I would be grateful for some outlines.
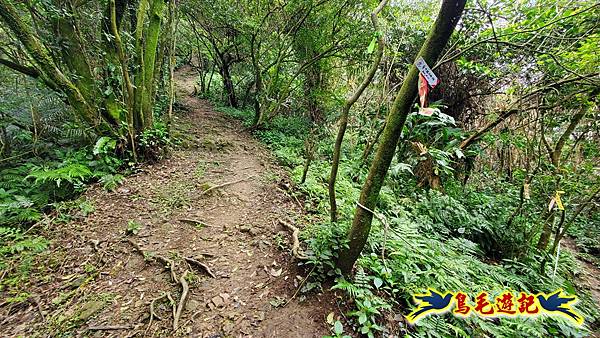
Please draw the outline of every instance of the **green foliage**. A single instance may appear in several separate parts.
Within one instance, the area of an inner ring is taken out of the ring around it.
[[[151,162],[156,162],[166,157],[170,148],[174,145],[166,125],[158,122],[153,128],[146,129],[139,137],[139,151],[145,159]]]
[[[126,234],[130,234],[137,235],[142,226],[141,224],[133,220],[129,220],[127,224],[126,233]]]
[[[577,294],[581,300],[577,307],[584,315],[588,324],[600,318],[597,308],[591,299],[573,284],[573,271],[577,271],[577,264],[569,253],[561,251],[557,272],[550,268],[542,275],[539,271],[540,257],[526,240],[526,234],[536,221],[521,217],[507,228],[507,221],[517,205],[519,192],[510,182],[494,181],[483,188],[475,185],[464,187],[450,175],[446,175],[445,192],[419,190],[407,164],[397,164],[397,173],[389,179],[380,196],[379,209],[386,211],[383,217],[389,225],[386,233],[383,224],[375,220],[367,247],[359,260],[353,280],[341,277],[335,266],[339,249],[347,244],[346,235],[360,186],[351,180],[357,164],[352,159],[359,158],[360,147],[354,147],[345,152],[347,159],[342,161],[337,187],[341,218],[339,223],[312,222],[304,227],[301,237],[308,247],[309,262],[304,263],[311,269],[313,277],[300,291],[305,292],[321,287],[324,279],[338,276],[334,288],[345,292],[352,301],[352,309],[348,314],[351,328],[366,335],[409,334],[416,337],[524,336],[532,337],[559,336],[577,337],[589,332],[587,327],[576,328],[561,319],[551,318],[540,318],[533,320],[503,318],[497,321],[489,321],[476,317],[461,319],[448,315],[427,317],[412,328],[382,323],[383,315],[392,309],[408,313],[412,306],[412,295],[432,287],[440,290],[463,291],[470,294],[485,291],[495,295],[507,289],[531,292],[549,292],[561,287],[570,293]],[[304,128],[291,128],[296,122],[292,119],[286,123],[280,122],[258,132],[256,136],[269,145],[281,160],[281,153],[286,154],[285,163],[292,168],[293,178],[298,182],[301,174]],[[329,170],[328,157],[321,155],[313,161],[307,181],[298,188],[304,192],[307,205],[319,215],[327,217],[328,208],[326,187]],[[439,125],[435,116],[414,125],[412,136],[435,145],[442,145],[462,138],[445,122]],[[332,331],[337,338],[347,331],[347,325],[335,327],[332,320]],[[443,146],[453,154],[447,166],[453,169],[453,162],[460,157],[451,149],[457,145]],[[327,154],[330,150],[325,142],[318,154]],[[526,208],[534,207],[538,202],[530,200],[524,202]],[[381,255],[384,242],[385,256]],[[431,133],[438,136],[430,139]]]
[[[331,330],[334,335],[332,336],[324,336],[324,338],[351,338],[351,336],[347,335],[344,334],[344,327],[341,321],[337,320],[333,321],[333,312],[329,315],[331,316],[330,321],[331,326]],[[329,319],[328,317],[328,321],[329,323]]]
[[[66,182],[76,189],[82,186],[84,181],[94,175],[87,166],[80,164],[67,164],[67,165],[54,169],[42,168],[33,170],[25,179],[35,179],[34,184],[39,185],[45,184],[50,182],[60,188],[62,182]]]
[[[576,244],[582,250],[586,257],[585,260],[590,261],[600,268],[600,241],[597,240],[600,238],[600,219],[600,213],[592,213],[588,218],[582,218],[575,222],[575,223],[571,229],[569,229],[569,233],[576,238]]]
[[[122,170],[124,161],[116,155],[116,140],[106,137],[101,137],[94,145],[77,149],[67,148],[63,150],[56,150],[42,158],[32,158],[25,162],[0,170],[0,220],[0,224],[11,226],[27,226],[40,220],[43,214],[51,211],[54,203],[68,200],[77,197],[84,189],[87,183],[98,181],[108,190],[114,190],[125,178],[116,171]]]
[[[0,237],[4,243],[0,249],[0,257],[7,257],[25,251],[30,251],[36,253],[40,252],[46,249],[49,244],[47,240],[41,237],[32,237],[25,235],[19,230],[12,228],[0,227]]]
[[[99,161],[98,165],[103,169],[109,172],[113,173],[119,168],[123,165],[123,160],[116,155],[117,140],[104,136],[99,138],[98,139],[93,148],[92,153]]]
[[[0,226],[0,270],[6,272],[0,280],[0,292],[10,288],[12,296],[8,297],[7,301],[13,303],[19,303],[27,300],[29,296],[28,292],[19,291],[19,286],[29,280],[35,255],[39,254],[47,249],[50,243],[44,237],[25,234],[22,230],[12,227],[8,227]]]
[[[356,317],[360,333],[369,337],[374,337],[377,331],[383,331],[383,327],[376,323],[377,316],[382,314],[382,310],[387,310],[391,309],[391,305],[382,298],[374,294],[374,290],[382,286],[382,280],[377,277],[367,275],[362,268],[359,268],[356,273],[352,282],[347,281],[342,277],[337,279],[335,285],[331,288],[345,291],[354,300],[357,310],[349,312],[349,316]]]
[[[225,114],[228,116],[242,121],[243,125],[246,127],[251,127],[253,118],[253,114],[250,110],[244,109],[237,109],[232,107],[219,105],[216,108],[216,110]]]
[[[115,190],[125,179],[123,175],[117,174],[108,174],[101,176],[99,181],[103,186],[105,190],[111,191]]]

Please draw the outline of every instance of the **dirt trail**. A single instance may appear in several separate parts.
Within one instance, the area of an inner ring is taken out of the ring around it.
[[[577,255],[580,251],[574,239],[565,236],[561,243],[566,249],[571,252],[579,264],[581,270],[576,277],[578,284],[586,289],[588,289],[598,308],[600,308],[600,269],[590,262],[585,260]],[[600,331],[595,335],[600,337]]]
[[[0,307],[0,329],[3,336],[57,336],[69,331],[73,336],[118,337],[162,337],[180,336],[207,337],[317,337],[327,333],[325,318],[335,305],[331,295],[316,294],[301,302],[298,297],[291,300],[305,274],[298,269],[290,252],[290,233],[276,222],[281,218],[297,219],[301,213],[296,202],[278,187],[286,174],[273,163],[266,149],[244,131],[239,123],[213,110],[209,104],[192,96],[194,74],[188,68],[177,72],[178,99],[185,108],[174,125],[185,143],[167,159],[157,164],[144,166],[140,172],[127,178],[124,184],[112,193],[95,186],[84,195],[95,211],[68,224],[49,230],[48,235],[52,240],[51,252],[46,255],[48,269],[33,276],[28,288],[33,300],[20,306]],[[171,281],[168,269],[152,258],[152,254],[163,256],[175,262],[178,277],[188,268],[181,257],[194,257],[208,266],[217,277],[212,279],[200,269],[192,268],[189,297],[178,329],[174,334],[171,309],[166,297],[155,301],[156,317],[149,326],[150,302],[168,292],[177,304],[181,293],[180,285]],[[206,188],[233,181],[238,182],[201,194]],[[144,257],[127,239],[149,252]],[[129,224],[134,234],[125,235]]]

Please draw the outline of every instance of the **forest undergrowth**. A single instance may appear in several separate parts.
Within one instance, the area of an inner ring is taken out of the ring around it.
[[[340,167],[338,198],[341,218],[337,224],[330,224],[328,219],[327,183],[332,146],[329,140],[333,137],[323,137],[316,147],[315,155],[305,182],[301,183],[305,161],[305,140],[310,133],[308,120],[295,116],[278,116],[264,128],[255,132],[255,136],[270,147],[281,164],[287,167],[303,196],[306,210],[319,216],[323,221],[308,223],[300,234],[308,248],[309,260],[306,264],[313,272],[313,279],[303,287],[303,292],[321,288],[326,279],[335,278],[333,289],[345,292],[353,309],[342,323],[330,322],[334,336],[343,336],[345,332],[357,332],[371,336],[408,333],[418,337],[437,337],[448,336],[475,337],[479,336],[514,337],[584,336],[597,329],[600,318],[599,307],[588,289],[589,285],[576,285],[575,278],[584,272],[572,252],[563,249],[542,274],[539,254],[532,249],[519,256],[514,255],[528,245],[516,230],[505,225],[518,202],[519,191],[508,182],[495,181],[493,185],[479,185],[477,180],[485,180],[485,172],[464,187],[458,178],[446,181],[445,192],[419,189],[409,166],[402,163],[393,164],[390,178],[382,191],[374,225],[366,250],[358,262],[356,274],[351,278],[341,276],[335,265],[339,248],[345,245],[350,220],[360,192],[360,182],[366,177],[366,169],[356,162],[364,149],[357,144],[358,130],[349,132],[349,138]],[[551,292],[560,288],[581,298],[576,308],[586,317],[585,327],[573,327],[567,320],[552,318],[520,319],[501,318],[493,321],[471,316],[465,319],[454,317],[450,314],[428,317],[412,327],[403,317],[413,305],[411,296],[428,288],[443,290],[459,290],[468,294],[476,294],[482,291],[498,295],[504,291]],[[593,257],[583,250],[595,252],[597,243],[584,240],[591,234],[586,233],[586,222],[575,225],[570,233],[581,245],[584,258]],[[253,112],[222,107],[222,111],[243,121],[247,127],[252,123]],[[433,116],[428,120],[435,122],[445,118]],[[324,136],[331,132],[322,130]]]

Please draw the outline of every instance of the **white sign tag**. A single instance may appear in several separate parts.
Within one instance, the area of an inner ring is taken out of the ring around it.
[[[428,83],[431,88],[435,87],[439,82],[439,80],[435,74],[427,64],[423,58],[419,57],[415,62],[415,65],[423,76],[424,76]]]

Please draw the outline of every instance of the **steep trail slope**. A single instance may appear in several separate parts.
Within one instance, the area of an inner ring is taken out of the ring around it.
[[[306,274],[298,269],[290,252],[291,234],[278,223],[279,219],[297,220],[302,212],[295,201],[278,187],[285,179],[285,173],[274,164],[267,150],[242,129],[239,123],[213,110],[209,104],[192,96],[194,73],[185,68],[177,72],[178,99],[184,108],[175,123],[175,129],[183,138],[184,146],[173,152],[169,159],[144,167],[112,193],[95,186],[83,195],[96,211],[86,216],[81,215],[69,223],[48,230],[47,235],[52,241],[50,252],[46,253],[28,286],[32,301],[20,305],[0,304],[0,330],[3,336],[60,336],[63,332],[77,336],[110,337],[165,337],[180,336],[203,337],[318,337],[328,333],[324,318],[336,306],[331,294],[313,294],[303,301],[293,297]],[[189,294],[177,331],[173,330],[173,313],[168,297],[178,304],[183,289],[172,278],[158,256],[174,261],[174,270],[178,278],[188,269]],[[192,257],[209,267],[215,278],[196,266],[186,264],[184,257]],[[155,314],[150,325],[150,306],[153,301]],[[207,188],[232,183],[203,193]]]

